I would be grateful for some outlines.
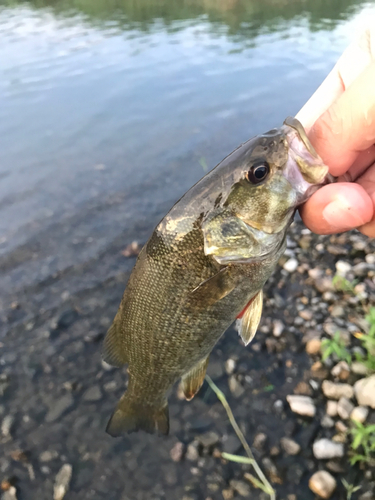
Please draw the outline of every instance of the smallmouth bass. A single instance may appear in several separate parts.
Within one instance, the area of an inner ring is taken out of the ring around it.
[[[203,384],[210,352],[228,327],[239,317],[239,334],[246,345],[254,338],[261,316],[263,299],[262,288],[274,269],[286,246],[286,234],[298,206],[303,203],[322,185],[330,181],[328,170],[311,145],[301,124],[294,118],[288,117],[283,126],[253,138],[241,145],[191,188],[172,208],[159,224],[140,253],[127,285],[118,311],[104,341],[103,360],[114,366],[128,365],[129,382],[127,390],[120,400],[107,426],[107,431],[112,437],[139,430],[168,434],[169,428],[167,393],[180,377],[185,398],[191,400]]]

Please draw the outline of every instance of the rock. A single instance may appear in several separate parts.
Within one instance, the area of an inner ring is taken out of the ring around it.
[[[371,268],[368,264],[367,262],[361,262],[353,266],[352,271],[354,272],[355,276],[363,277],[367,276],[367,273],[370,268]]]
[[[15,487],[10,485],[9,489],[6,490],[3,494],[1,498],[3,500],[17,500],[17,491]]]
[[[348,398],[343,397],[339,400],[337,408],[338,415],[345,420],[349,419],[350,415],[354,408],[354,406]]]
[[[341,317],[345,315],[345,310],[341,305],[337,305],[333,307],[331,311],[331,316],[334,317]]]
[[[334,422],[332,418],[328,415],[327,414],[322,418],[321,423],[322,427],[327,428],[331,428],[334,426]]]
[[[326,438],[323,438],[318,440],[313,443],[313,453],[316,458],[322,460],[336,458],[344,456],[344,447],[342,443],[337,443],[330,440]]]
[[[244,394],[245,390],[244,388],[234,375],[230,375],[228,382],[229,388],[234,397],[238,398]]]
[[[338,363],[332,368],[331,373],[334,377],[337,377],[343,380],[347,379],[350,373],[350,368],[347,362],[345,361],[341,361]]]
[[[245,497],[250,497],[251,491],[250,485],[247,483],[241,480],[236,480],[234,479],[230,481],[230,485],[240,496]]]
[[[181,442],[176,442],[175,444],[170,451],[170,455],[171,457],[174,462],[180,462],[183,456],[184,450],[184,444]]]
[[[297,259],[293,258],[291,258],[287,260],[283,266],[283,269],[290,273],[293,273],[297,268],[299,264]]]
[[[1,434],[5,437],[9,437],[11,436],[11,432],[14,421],[14,417],[11,415],[6,415],[2,421],[1,428]]]
[[[53,450],[53,451],[46,450],[41,453],[39,458],[41,462],[48,462],[58,457],[58,453],[57,452]]]
[[[321,293],[324,293],[328,291],[333,291],[334,289],[332,281],[332,278],[330,278],[325,276],[315,280],[314,284],[316,289]]]
[[[127,245],[124,250],[121,251],[121,254],[125,257],[127,258],[136,256],[140,253],[141,247],[141,246],[137,241],[133,241],[133,242]]]
[[[300,452],[301,448],[299,444],[293,440],[287,437],[283,437],[280,441],[281,445],[287,455],[296,455]]]
[[[198,460],[199,456],[198,447],[198,442],[194,441],[188,445],[187,448],[186,455],[186,459],[190,461],[194,461]]]
[[[311,355],[315,355],[320,353],[321,349],[321,340],[317,338],[316,338],[309,340],[306,345],[306,352]]]
[[[269,458],[265,456],[262,460],[262,463],[265,471],[267,475],[271,481],[278,484],[282,484],[283,482],[282,478],[281,478],[276,466],[273,461]]]
[[[283,332],[285,328],[285,327],[284,323],[280,320],[275,320],[273,323],[273,334],[276,338],[280,337]]]
[[[303,416],[307,416],[311,417],[315,416],[316,410],[315,405],[311,397],[306,396],[294,395],[290,395],[286,398],[289,404],[291,409],[293,412]]]
[[[375,410],[375,375],[371,375],[370,377],[364,378],[359,380],[355,383],[354,388],[355,394],[359,405],[364,406],[369,406]]]
[[[99,401],[102,397],[102,393],[100,388],[98,385],[94,385],[85,391],[82,397],[83,400],[88,402],[92,402]]]
[[[368,408],[364,406],[359,406],[354,408],[352,412],[351,411],[350,419],[358,422],[363,424],[366,420],[368,416],[369,412]]]
[[[371,265],[375,264],[375,253],[371,253],[373,254],[367,254],[365,257],[366,262]]]
[[[235,454],[241,449],[242,445],[236,435],[230,434],[227,438],[222,444],[222,451],[230,454]]]
[[[101,360],[101,365],[104,370],[108,372],[112,371],[116,369],[116,367],[111,365],[103,360]]]
[[[328,469],[332,472],[336,474],[340,474],[345,472],[345,467],[342,466],[339,462],[334,459],[329,461],[325,464],[327,468]]]
[[[220,439],[219,435],[215,432],[211,431],[209,431],[196,437],[197,441],[205,448],[209,448],[213,446],[218,443]]]
[[[56,476],[54,487],[54,500],[62,500],[69,488],[70,483],[72,475],[72,466],[69,464],[64,464]]]
[[[337,416],[338,412],[337,413],[338,402],[329,400],[328,402],[327,400],[327,405],[326,410],[328,416],[333,417]]]
[[[324,380],[322,384],[322,390],[324,394],[327,398],[339,400],[341,397],[345,397],[349,399],[353,397],[354,393],[353,387],[348,384],[334,383],[328,380]]]
[[[335,478],[328,472],[323,470],[317,472],[310,478],[309,483],[309,487],[311,491],[316,494],[320,497],[324,499],[330,499],[337,486]]]
[[[300,382],[299,382],[295,388],[294,387],[293,393],[297,395],[304,395],[308,396],[312,395],[312,391],[313,392],[310,386],[307,382],[302,381]]]
[[[257,433],[254,438],[253,445],[254,447],[260,451],[263,450],[267,441],[267,435],[263,433]]]
[[[66,393],[68,394],[63,395],[59,400],[55,401],[53,405],[52,404],[45,418],[45,422],[50,423],[54,422],[57,420],[74,405],[74,401],[73,397],[71,393]]]
[[[336,270],[337,274],[343,277],[344,277],[352,270],[352,266],[349,263],[342,260],[338,260],[336,263]]]
[[[234,498],[234,494],[233,489],[227,488],[229,489],[226,489],[222,490],[222,495],[224,500],[232,500]]]
[[[228,358],[225,363],[225,369],[227,374],[230,375],[235,371],[236,366],[236,362],[234,359],[230,358]]]

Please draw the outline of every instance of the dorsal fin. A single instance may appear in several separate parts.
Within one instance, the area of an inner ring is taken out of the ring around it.
[[[261,289],[251,300],[246,308],[242,313],[241,319],[239,321],[239,327],[238,332],[246,346],[248,345],[254,337],[258,327],[261,317],[263,305],[263,292]]]
[[[115,318],[104,339],[102,357],[105,362],[113,366],[119,367],[129,362],[124,351],[124,346],[121,340],[119,320],[119,314],[117,313]]]
[[[202,360],[198,363],[186,374],[182,377],[181,382],[182,389],[187,400],[191,400],[199,390],[203,383],[206,372],[207,366],[209,361],[209,357]]]

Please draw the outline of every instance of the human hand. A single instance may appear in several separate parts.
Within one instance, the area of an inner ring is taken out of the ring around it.
[[[339,182],[322,187],[301,207],[301,216],[307,227],[318,234],[331,234],[357,228],[365,235],[375,238],[375,28],[369,28],[353,43],[346,49],[329,75],[311,98],[296,116],[304,126],[313,145],[329,168],[331,174],[338,177]]]

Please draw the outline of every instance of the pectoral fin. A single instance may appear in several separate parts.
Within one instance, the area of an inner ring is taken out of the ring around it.
[[[261,317],[263,305],[263,292],[261,289],[253,298],[248,305],[245,310],[241,313],[239,321],[239,334],[246,346],[250,343],[254,337],[258,327]]]
[[[118,312],[115,318],[105,337],[103,347],[102,357],[105,362],[113,366],[120,367],[128,362],[126,354],[124,351],[124,346],[121,340],[121,334],[119,322],[119,314]],[[119,311],[120,313],[121,306]]]
[[[182,377],[181,382],[182,389],[187,400],[191,400],[199,390],[203,383],[209,359],[209,357],[207,357],[194,366],[187,374]]]
[[[231,268],[228,266],[223,268],[215,275],[199,284],[190,294],[189,298],[190,304],[194,309],[203,309],[214,304],[229,294],[235,288],[236,284],[235,280],[231,275]]]

